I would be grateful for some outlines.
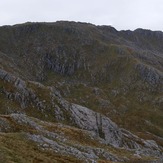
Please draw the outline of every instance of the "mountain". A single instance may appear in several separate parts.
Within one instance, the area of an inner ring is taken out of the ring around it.
[[[5,162],[96,162],[151,162],[158,163],[163,161],[163,44],[163,32],[140,29],[133,31],[118,31],[114,28],[110,26],[97,26],[87,23],[59,21],[54,23],[27,23],[11,26],[4,26],[0,27],[0,141],[0,161]]]

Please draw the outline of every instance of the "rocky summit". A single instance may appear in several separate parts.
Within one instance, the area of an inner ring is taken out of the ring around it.
[[[140,29],[133,31],[118,31],[114,28],[110,26],[96,26],[92,24],[76,22],[59,21],[54,23],[28,23],[11,26],[1,26],[0,29],[0,162],[35,162],[82,163],[112,163],[116,162],[121,163],[163,163],[163,32]]]

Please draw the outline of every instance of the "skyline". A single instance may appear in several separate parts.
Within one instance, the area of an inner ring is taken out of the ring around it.
[[[162,8],[163,4],[162,0],[139,0],[135,1],[127,0],[100,0],[102,1],[94,0],[87,0],[79,1],[71,0],[67,1],[63,0],[27,0],[29,1],[21,0],[2,0],[0,7],[0,26],[6,25],[10,25],[19,24],[27,22],[54,22],[62,20],[67,21],[85,22],[97,25],[110,25],[119,30],[134,30],[138,28],[148,29],[153,30],[159,31],[163,31],[163,18],[162,20],[163,12]]]

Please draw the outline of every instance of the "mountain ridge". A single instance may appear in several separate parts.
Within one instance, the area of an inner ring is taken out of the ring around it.
[[[67,22],[61,22],[51,23],[27,23],[20,25],[0,27],[0,96],[1,116],[0,126],[6,135],[1,137],[8,139],[7,133],[16,134],[10,129],[10,125],[14,125],[19,126],[18,135],[19,141],[23,142],[20,138],[21,130],[28,136],[30,126],[24,126],[24,122],[16,122],[5,120],[4,114],[11,119],[14,113],[19,118],[23,112],[32,123],[32,117],[37,119],[47,127],[46,122],[53,123],[53,125],[60,123],[68,126],[63,129],[61,126],[57,127],[61,134],[65,130],[65,138],[70,134],[75,142],[81,143],[75,135],[71,134],[68,128],[75,127],[71,130],[76,130],[84,136],[84,133],[91,132],[97,136],[91,138],[94,145],[96,138],[108,143],[104,148],[99,145],[101,149],[105,151],[102,156],[89,144],[89,151],[86,146],[80,147],[80,151],[85,150],[87,154],[92,152],[91,156],[84,154],[84,157],[93,162],[104,161],[109,160],[115,162],[120,162],[141,160],[154,162],[162,158],[163,116],[163,53],[161,41],[163,43],[163,33],[158,31],[154,32],[147,30],[138,29],[133,31],[118,31],[114,28],[109,26],[97,26],[85,23]],[[69,145],[74,148],[75,143],[66,144],[59,146],[55,143],[60,140],[49,138],[35,127],[30,136],[31,140],[37,144],[45,143],[48,149],[39,148],[37,152],[43,149],[47,152],[55,151],[57,146],[59,147],[59,159],[66,159],[65,156],[70,156],[71,161],[74,159],[81,159],[80,154],[75,158],[73,153],[68,150]],[[123,149],[119,146],[114,147],[114,142],[121,141]],[[119,127],[111,127],[113,120]],[[117,151],[120,151],[122,157],[118,157]],[[109,148],[115,154],[108,153]],[[133,150],[134,142],[138,143]],[[6,124],[10,130],[4,129]],[[126,142],[131,145],[125,146]],[[23,131],[23,127],[28,128]],[[62,152],[66,149],[67,153]],[[48,158],[43,157],[44,161]],[[9,152],[6,156],[8,158]],[[54,129],[52,136],[55,132]]]

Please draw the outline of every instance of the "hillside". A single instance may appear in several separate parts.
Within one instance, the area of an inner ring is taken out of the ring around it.
[[[0,27],[0,137],[1,141],[0,146],[0,160],[6,161],[21,162],[90,162],[161,162],[163,159],[163,52],[163,32],[140,29],[133,31],[118,31],[110,26],[97,26],[85,23],[67,22],[60,21],[53,23],[28,23],[11,26],[4,26]],[[25,151],[29,151],[27,155]]]

